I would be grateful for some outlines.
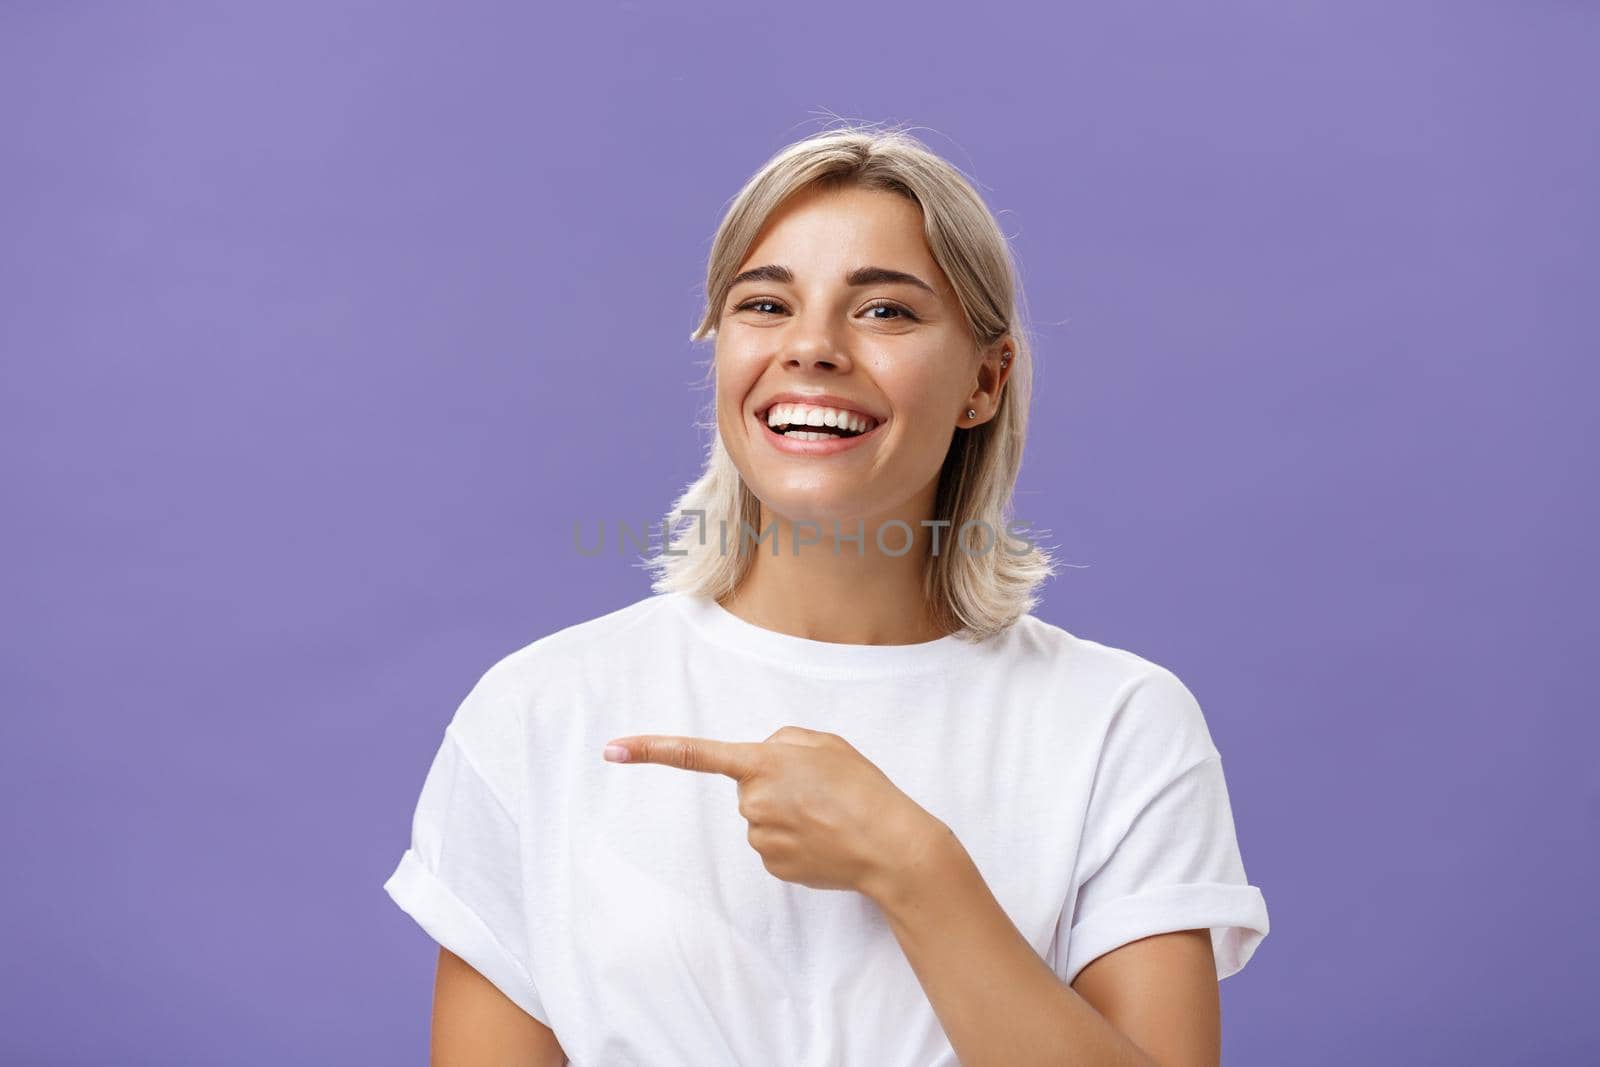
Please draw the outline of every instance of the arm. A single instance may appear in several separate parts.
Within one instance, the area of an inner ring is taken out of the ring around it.
[[[907,858],[885,869],[864,892],[879,905],[964,1067],[986,1067],[990,1064],[1116,1067],[1215,1067],[1220,1057],[1220,1006],[1210,940],[1206,931],[1185,931],[1145,938],[1106,953],[1082,969],[1071,987],[1062,982],[1020,933],[994,897],[968,853],[947,826],[924,811],[906,839],[914,844]]]
[[[433,1008],[430,1063],[439,1067],[564,1067],[568,1061],[552,1030],[519,1007],[464,960],[441,947],[437,967]]]

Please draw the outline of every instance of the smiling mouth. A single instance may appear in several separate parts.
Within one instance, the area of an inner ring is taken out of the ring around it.
[[[882,422],[869,417],[852,414],[847,418],[837,420],[835,425],[813,423],[808,412],[784,412],[785,405],[779,405],[777,416],[771,415],[772,409],[756,413],[756,418],[774,435],[797,440],[818,440],[843,439],[861,436],[877,428]]]

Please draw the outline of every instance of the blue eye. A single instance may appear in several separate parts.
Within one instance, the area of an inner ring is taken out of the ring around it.
[[[756,298],[738,305],[731,309],[735,312],[753,308],[762,305],[769,305],[782,306],[776,301],[765,298]]]
[[[869,317],[878,321],[891,322],[901,319],[917,321],[918,317],[906,307],[887,301],[880,301],[869,305],[865,310]],[[736,312],[755,309],[764,306],[770,306],[782,309],[783,305],[779,301],[769,298],[754,298],[731,307],[730,312]],[[895,312],[894,316],[877,316],[870,313],[881,309]]]
[[[888,302],[881,302],[870,305],[866,310],[870,312],[881,309],[891,310],[897,313],[896,317],[915,320],[917,316],[902,306]],[[869,317],[877,318],[881,321],[895,321],[895,318],[886,318],[868,315]]]

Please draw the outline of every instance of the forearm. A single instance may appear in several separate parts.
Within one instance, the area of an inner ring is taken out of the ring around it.
[[[919,843],[896,868],[885,872],[866,893],[878,904],[930,1002],[963,1067],[1043,1067],[1156,1067],[1155,1062],[1106,1020],[1088,1001],[1059,979],[1018,930],[996,900],[965,848],[944,823],[930,817],[912,838]]]

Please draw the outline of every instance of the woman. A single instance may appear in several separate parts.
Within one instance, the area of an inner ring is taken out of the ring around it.
[[[1031,369],[1005,240],[978,194],[956,170],[903,131],[847,127],[802,140],[774,156],[735,197],[713,242],[700,338],[714,336],[715,428],[706,471],[672,507],[653,596],[542,638],[492,665],[458,708],[420,794],[410,846],[385,888],[441,945],[432,1031],[437,1061],[460,1063],[964,1065],[1218,1063],[1220,1049],[1218,981],[1242,968],[1269,929],[1264,897],[1244,876],[1219,754],[1193,695],[1170,671],[1131,653],[1077,637],[1030,614],[1052,562],[1008,517],[1025,436]]]

